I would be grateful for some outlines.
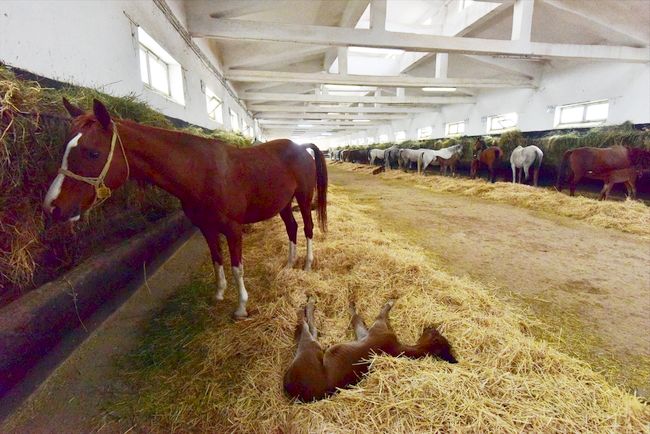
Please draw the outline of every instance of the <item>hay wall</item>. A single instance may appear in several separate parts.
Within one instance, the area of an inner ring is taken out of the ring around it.
[[[619,125],[595,128],[584,130],[556,130],[547,132],[541,135],[537,133],[523,133],[516,129],[504,132],[500,135],[490,135],[482,136],[488,145],[498,145],[504,150],[504,156],[499,166],[499,176],[511,180],[511,172],[509,160],[512,150],[519,145],[523,146],[536,145],[545,153],[541,170],[541,178],[549,182],[554,182],[557,175],[557,168],[566,150],[586,146],[603,148],[618,145],[623,145],[650,149],[650,130],[637,128],[632,124],[628,122]],[[459,143],[464,144],[464,152],[459,165],[462,170],[468,170],[472,156],[472,148],[477,136],[464,136],[455,138],[420,140],[410,140],[399,143],[385,143],[368,146],[368,148],[376,148],[383,149],[393,146],[416,149],[422,148],[431,149],[441,149]],[[647,176],[638,180],[640,191],[650,191],[650,180]],[[366,146],[345,146],[336,149],[360,149]]]
[[[119,394],[106,410],[122,424],[149,432],[309,432],[313,433],[430,432],[641,432],[650,421],[650,409],[632,396],[609,384],[583,363],[560,352],[543,341],[533,338],[529,330],[534,321],[496,298],[493,291],[480,282],[446,274],[426,252],[396,234],[387,231],[335,188],[330,188],[330,231],[326,237],[315,234],[316,271],[283,270],[287,238],[280,218],[254,225],[245,238],[246,278],[250,293],[251,320],[235,323],[228,319],[237,299],[231,285],[226,294],[226,302],[215,307],[212,268],[207,257],[201,277],[181,290],[161,314],[150,324],[140,348],[122,362],[123,375],[130,387]],[[398,298],[390,318],[397,333],[405,341],[414,341],[426,325],[436,324],[449,339],[460,362],[456,366],[432,359],[412,360],[380,356],[373,358],[371,373],[355,387],[326,400],[308,404],[291,404],[282,393],[282,376],[294,353],[293,333],[297,310],[310,292],[317,298],[316,319],[322,345],[327,345],[351,339],[347,303],[355,297],[360,311],[369,322],[387,298]],[[300,258],[304,253],[304,239],[299,240]]]
[[[69,126],[69,118],[60,100],[64,95],[74,103],[82,107],[91,107],[93,98],[97,97],[104,101],[113,116],[130,119],[146,124],[166,128],[173,128],[169,120],[133,96],[115,97],[85,88],[69,87],[58,89],[43,88],[38,82],[17,79],[11,70],[0,65],[0,305],[4,304],[37,285],[56,277],[96,251],[145,229],[150,223],[179,207],[177,200],[156,187],[140,187],[132,183],[117,191],[111,199],[78,224],[50,224],[41,211],[42,200],[60,165]],[[250,144],[250,140],[234,133],[217,130],[213,132],[194,128],[190,132],[223,139],[242,146]]]

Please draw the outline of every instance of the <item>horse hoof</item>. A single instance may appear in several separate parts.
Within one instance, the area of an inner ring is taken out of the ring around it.
[[[222,294],[216,294],[215,296],[215,300],[218,301],[223,301],[224,299],[224,295]]]
[[[239,321],[248,319],[248,314],[245,310],[243,313],[238,311],[235,311],[232,316],[235,321]]]

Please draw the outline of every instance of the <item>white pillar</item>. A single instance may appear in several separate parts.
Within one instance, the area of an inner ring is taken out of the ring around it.
[[[511,39],[529,42],[531,41],[532,20],[534,4],[534,0],[515,0],[513,14],[512,34]]]
[[[338,55],[338,73],[341,74],[347,75],[348,73],[348,48],[346,47],[338,47],[337,53]]]
[[[449,57],[448,53],[436,53],[435,72],[435,78],[447,78],[448,64],[448,57]]]
[[[385,29],[386,16],[387,2],[386,0],[372,0],[370,6],[370,30],[384,31]]]

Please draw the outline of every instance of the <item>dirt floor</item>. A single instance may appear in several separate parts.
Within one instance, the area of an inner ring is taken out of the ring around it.
[[[438,194],[411,186],[401,181],[388,181],[362,173],[349,172],[332,163],[329,167],[331,183],[340,187],[356,202],[370,205],[367,212],[424,247],[444,263],[447,270],[459,275],[468,275],[494,285],[502,295],[530,309],[541,321],[539,334],[602,371],[614,382],[647,398],[650,394],[650,265],[650,243],[617,231],[597,228],[570,219],[468,197]]]

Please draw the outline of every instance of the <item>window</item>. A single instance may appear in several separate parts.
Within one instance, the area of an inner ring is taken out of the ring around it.
[[[249,136],[249,129],[248,125],[246,121],[242,120],[242,131],[244,135]]]
[[[487,119],[487,133],[506,131],[505,130],[513,128],[517,125],[518,117],[517,113],[509,113],[500,115],[490,116]]]
[[[367,144],[370,145],[374,144],[375,142],[375,141],[374,137],[368,137],[367,140]]]
[[[384,143],[388,142],[388,135],[384,134],[380,134],[382,135],[379,135],[379,143]]]
[[[432,137],[433,129],[430,125],[426,127],[420,128],[417,131],[417,135],[418,139],[428,139]]]
[[[395,133],[395,139],[397,143],[403,142],[406,138],[406,136],[405,131],[399,131]]]
[[[180,104],[185,105],[184,94],[182,68],[178,62],[139,26],[138,28],[139,56],[141,78],[146,87],[155,91],[171,99]]]
[[[223,124],[223,104],[222,100],[213,93],[210,89],[206,87],[205,89],[207,108],[208,116],[212,119],[221,124]]]
[[[460,135],[464,134],[465,130],[465,122],[463,121],[459,121],[461,122],[447,123],[445,126],[445,135],[448,136]]]
[[[231,130],[236,131],[240,131],[239,121],[238,116],[232,109],[229,109],[230,118]]]
[[[555,127],[588,126],[596,125],[606,122],[608,115],[608,100],[594,101],[560,106],[556,107],[555,120]]]

